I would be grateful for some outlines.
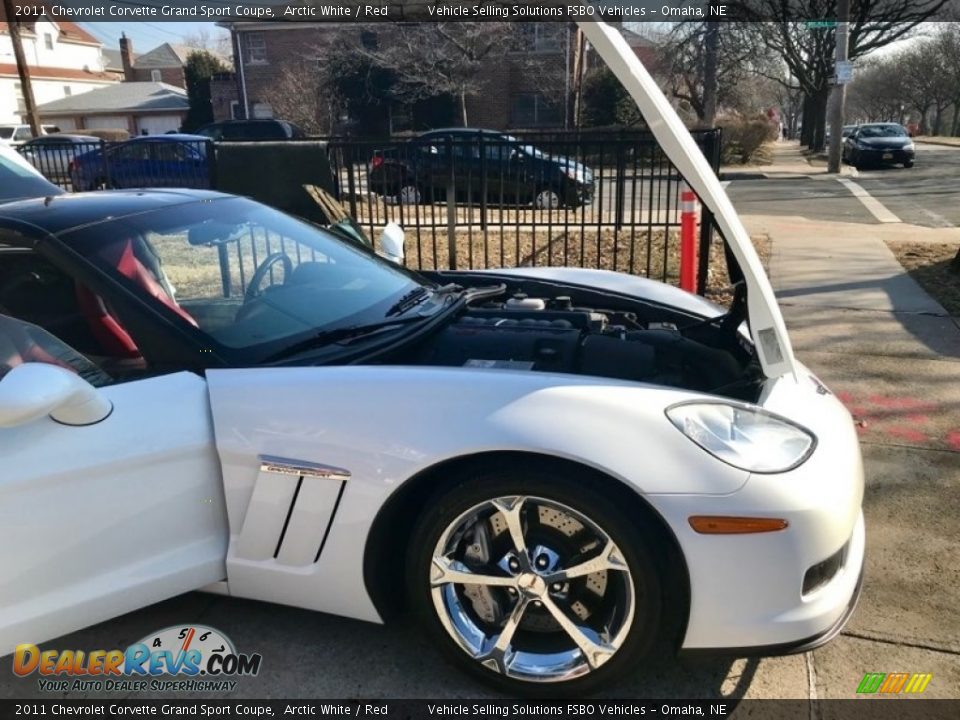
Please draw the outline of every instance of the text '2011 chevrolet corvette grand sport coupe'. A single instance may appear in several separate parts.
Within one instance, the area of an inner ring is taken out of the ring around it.
[[[664,284],[607,271],[564,268],[415,273],[349,239],[246,199],[200,190],[143,190],[48,196],[0,204],[0,654],[48,639],[190,590],[203,589],[379,622],[403,604],[419,616],[431,638],[458,663],[510,692],[589,692],[661,650],[771,654],[809,649],[839,633],[856,603],[864,560],[863,477],[858,441],[850,416],[834,395],[796,359],[764,270],[725,193],[674,112],[622,38],[604,23],[583,23],[588,39],[629,90],[664,151],[716,218],[742,280],[728,310]]]

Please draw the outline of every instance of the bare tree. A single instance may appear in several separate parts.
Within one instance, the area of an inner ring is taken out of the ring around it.
[[[859,72],[851,88],[852,108],[865,120],[892,120],[904,122],[906,112],[916,112],[919,118],[921,133],[941,134],[947,130],[947,121],[952,107],[954,118],[950,131],[955,133],[960,102],[960,29],[952,22],[935,27],[928,33],[895,54],[869,62]]]
[[[379,68],[391,71],[397,79],[393,92],[398,99],[409,101],[449,94],[457,100],[463,125],[469,124],[467,99],[479,95],[492,65],[505,62],[521,66],[521,70],[529,75],[542,94],[555,97],[564,80],[563,54],[537,55],[525,52],[535,40],[529,33],[529,24],[494,21],[490,22],[449,22],[381,24],[367,30],[356,28],[352,31],[359,41],[354,44],[355,51]],[[375,32],[375,40],[371,41],[369,35]],[[565,31],[565,26],[554,26]]]
[[[229,58],[232,52],[230,37],[226,34],[222,34],[214,35],[206,29],[201,28],[200,30],[183,36],[183,43],[189,47],[198,50],[203,50],[214,53],[220,57]]]
[[[903,87],[904,77],[897,63],[889,59],[869,61],[859,68],[855,79],[849,88],[847,117],[857,122],[884,121],[904,123],[906,119],[905,113],[908,109]]]
[[[735,4],[739,15],[745,19],[765,22],[751,23],[759,39],[772,51],[779,54],[807,98],[803,121],[803,141],[813,149],[823,148],[826,108],[834,71],[835,36],[833,29],[813,26],[802,18],[836,18],[836,0],[740,0]],[[917,25],[931,18],[947,5],[948,0],[851,0],[848,58],[854,60],[910,35]]]
[[[280,69],[279,75],[263,99],[270,104],[276,116],[290,121],[299,126],[308,134],[328,134],[333,132],[342,109],[342,103],[329,74],[320,69],[316,60],[305,57],[294,63],[288,64]]]
[[[742,23],[725,23],[688,21],[677,23],[661,45],[669,67],[668,90],[672,96],[688,105],[701,124],[708,126],[713,125],[718,109],[740,110],[746,94],[743,86],[749,77],[762,69],[771,71],[771,55],[764,45],[756,41],[756,36]],[[752,111],[760,109],[753,106]]]

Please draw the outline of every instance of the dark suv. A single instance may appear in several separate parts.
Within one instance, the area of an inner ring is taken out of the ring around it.
[[[457,199],[478,203],[485,193],[487,202],[502,206],[533,205],[540,208],[575,207],[593,202],[594,174],[590,168],[568,157],[540,150],[522,139],[491,130],[459,128],[431,131],[392,148],[375,152],[370,164],[369,189],[402,205],[444,200],[452,183]]]
[[[301,139],[306,136],[299,127],[292,123],[286,121],[273,119],[254,119],[252,120],[234,120],[215,122],[202,127],[194,134],[206,136],[216,141],[224,140],[229,141],[258,141],[296,139]]]

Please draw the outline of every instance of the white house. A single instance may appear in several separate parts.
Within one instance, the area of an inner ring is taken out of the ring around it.
[[[76,24],[71,22],[57,21],[44,17],[20,26],[25,55],[30,71],[35,99],[38,105],[106,86],[116,82],[116,75],[105,71],[102,43]],[[25,110],[22,92],[7,21],[0,5],[0,124],[20,123]]]

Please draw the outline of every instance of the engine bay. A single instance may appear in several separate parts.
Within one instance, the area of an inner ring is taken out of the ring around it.
[[[544,293],[545,287],[513,287],[498,297],[473,304],[414,350],[414,356],[407,359],[417,364],[589,375],[686,388],[749,400],[755,399],[758,388],[759,372],[750,343],[731,324],[729,316],[706,320],[638,304],[634,307],[621,298],[609,298],[600,306],[576,295]]]

